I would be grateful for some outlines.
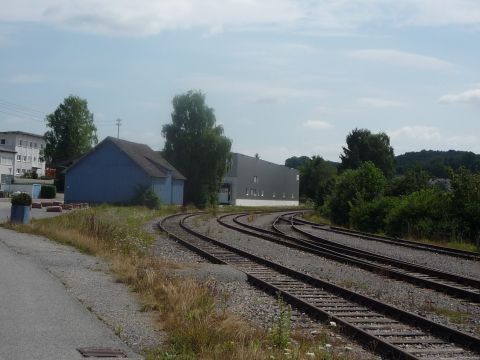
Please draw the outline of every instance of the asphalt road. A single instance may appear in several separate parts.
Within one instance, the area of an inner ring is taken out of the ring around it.
[[[140,359],[141,357],[135,354],[101,321],[78,301],[68,294],[65,288],[59,280],[39,266],[30,258],[14,251],[10,248],[0,238],[0,360],[23,360],[27,359],[44,360],[61,360],[84,359],[76,349],[80,347],[107,347],[125,350],[129,359]]]

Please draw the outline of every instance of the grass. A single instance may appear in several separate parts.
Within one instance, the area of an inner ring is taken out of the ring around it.
[[[273,322],[270,331],[254,327],[228,310],[226,306],[226,295],[220,292],[213,281],[200,282],[189,278],[171,277],[169,273],[180,265],[155,258],[149,249],[155,238],[144,227],[145,223],[159,216],[175,213],[180,208],[168,207],[155,211],[140,207],[122,207],[102,206],[88,209],[75,211],[53,218],[35,220],[29,225],[4,225],[14,230],[42,235],[61,243],[73,246],[86,253],[99,256],[107,260],[118,281],[130,285],[132,289],[138,293],[144,311],[155,311],[160,327],[168,333],[168,341],[163,347],[145,351],[146,360],[186,359],[230,359],[234,360],[277,359],[320,359],[339,360],[355,359],[359,357],[346,351],[342,344],[331,343],[326,333],[315,337],[307,337],[291,329],[289,308],[282,303],[280,314]],[[115,332],[120,337],[123,332],[123,328],[116,328]]]
[[[304,217],[306,220],[320,224],[322,224],[331,225],[331,221],[328,219],[320,215],[319,213],[315,212],[309,212],[305,214]]]
[[[476,245],[472,243],[457,241],[445,241],[425,239],[413,239],[409,238],[409,240],[415,241],[421,243],[432,245],[440,246],[448,248],[466,251],[475,252],[480,252],[480,248]]]
[[[470,314],[466,312],[458,310],[453,310],[445,308],[433,306],[431,303],[426,303],[423,307],[424,310],[431,312],[439,316],[446,317],[449,321],[453,323],[462,325],[467,323],[470,319]]]

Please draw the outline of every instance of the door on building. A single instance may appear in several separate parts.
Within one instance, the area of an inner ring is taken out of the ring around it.
[[[219,204],[230,204],[231,198],[231,184],[222,184],[219,192],[218,197]]]

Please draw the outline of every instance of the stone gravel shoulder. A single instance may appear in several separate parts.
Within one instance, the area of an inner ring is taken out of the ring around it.
[[[0,228],[0,241],[13,251],[28,258],[50,273],[61,281],[69,294],[80,302],[108,326],[129,346],[138,352],[150,348],[158,347],[165,338],[165,334],[159,330],[153,319],[154,315],[142,311],[141,304],[129,287],[116,281],[110,270],[108,263],[99,258],[81,253],[72,247],[56,243],[44,237],[20,233],[2,228]]]

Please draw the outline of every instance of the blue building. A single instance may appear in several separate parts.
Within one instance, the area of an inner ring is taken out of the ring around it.
[[[135,197],[139,188],[146,188],[151,187],[164,204],[183,204],[183,193],[185,177],[159,154],[146,145],[118,139],[107,137],[88,153],[77,161],[66,170],[65,179],[65,202],[109,203],[113,204],[122,203],[130,203]]]

